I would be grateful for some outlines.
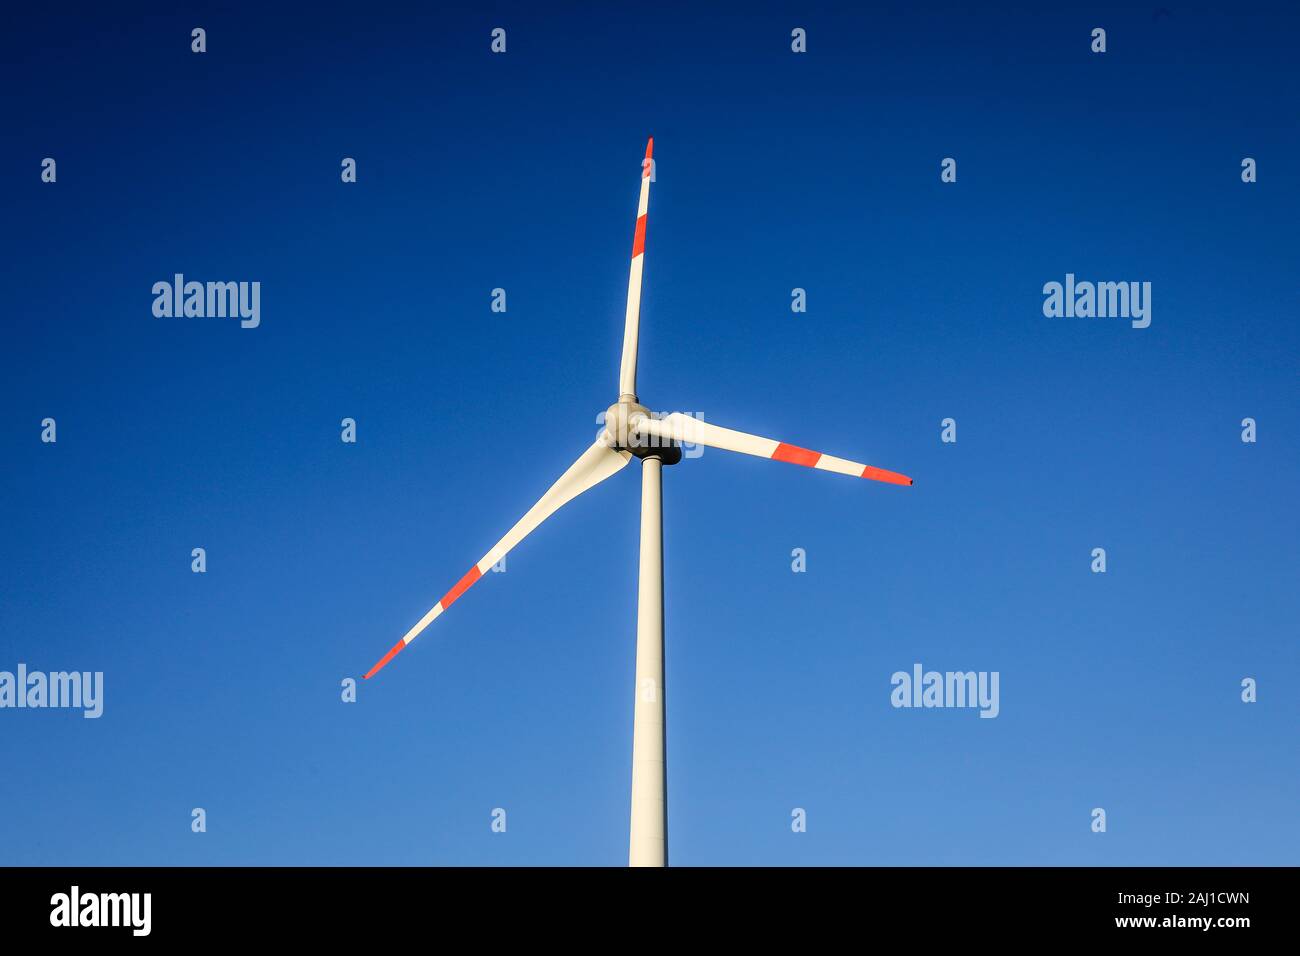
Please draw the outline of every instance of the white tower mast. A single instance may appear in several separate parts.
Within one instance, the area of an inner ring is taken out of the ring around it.
[[[665,732],[662,525],[662,462],[658,456],[643,458],[637,634],[629,866],[667,866],[667,810]]]

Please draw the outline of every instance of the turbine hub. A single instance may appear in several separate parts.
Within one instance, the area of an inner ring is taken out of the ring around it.
[[[639,417],[652,418],[650,411],[634,399],[627,401],[628,396],[622,396],[620,401],[610,406],[605,413],[605,427],[618,449],[627,451],[641,459],[656,458],[666,465],[676,464],[682,459],[680,444],[656,437],[637,433],[632,425]]]

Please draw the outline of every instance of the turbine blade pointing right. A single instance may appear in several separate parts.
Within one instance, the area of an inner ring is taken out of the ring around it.
[[[847,475],[907,486],[913,485],[913,481],[910,477],[894,472],[816,452],[793,445],[717,426],[680,413],[673,413],[661,419],[637,418],[632,422],[632,430],[637,433],[689,444],[698,444],[791,463]]]
[[[494,565],[539,525],[566,503],[622,469],[630,459],[630,453],[611,448],[605,435],[601,437],[551,487],[543,496],[478,563],[469,570],[364,676],[367,680],[381,669]]]
[[[625,320],[625,331],[619,379],[620,400],[635,397],[641,290],[648,208],[648,198],[653,166],[653,136],[648,141],[643,165],[638,210],[632,252]]]

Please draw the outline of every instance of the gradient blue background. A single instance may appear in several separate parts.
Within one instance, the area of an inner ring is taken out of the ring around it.
[[[339,681],[362,673],[497,539],[593,437],[596,413],[613,401],[640,162],[646,134],[656,136],[639,377],[643,402],[915,475],[907,490],[711,451],[664,473],[671,862],[679,864],[1295,864],[1300,856],[1297,310],[1297,17],[1262,6],[1152,3],[969,11],[958,5],[485,6],[471,13],[373,3],[277,12],[230,4],[14,12],[3,37],[4,333],[0,383],[0,669],[104,670],[107,709],[96,722],[69,711],[0,711],[0,864],[622,864],[627,858],[639,470],[634,466],[560,512],[346,706]],[[928,669],[1001,671],[1001,715],[891,709],[889,676],[919,661]],[[262,325],[152,317],[152,284],[177,272],[199,280],[261,280]],[[1071,271],[1086,279],[1153,282],[1153,323],[1043,317],[1041,286]],[[1089,53],[1091,27],[1108,28],[1109,53]],[[492,27],[508,29],[508,54],[487,52]],[[209,53],[189,53],[191,27],[207,28]],[[339,182],[341,157],[358,159],[359,183]],[[1108,549],[1109,573],[1089,573],[1091,548]],[[1259,183],[1241,184],[1242,156],[1259,160]],[[38,181],[42,157],[58,159],[58,184]],[[1258,704],[1238,700],[1243,676],[1259,680]],[[808,29],[808,54],[789,52],[792,27]],[[508,834],[490,833],[491,808],[508,809]],[[339,442],[342,417],[359,421],[357,445]],[[208,574],[190,573],[191,548],[207,548]],[[208,833],[190,833],[190,808],[207,809]],[[39,442],[43,417],[58,419],[57,445]],[[790,832],[791,807],[808,810],[808,833]],[[1258,419],[1258,444],[1239,441],[1244,416]],[[508,314],[488,311],[496,286],[508,289]],[[1109,833],[1089,832],[1095,806],[1108,810]],[[945,416],[958,420],[958,444],[938,440]],[[956,185],[938,179],[945,156],[959,160]],[[794,286],[808,289],[807,314],[789,311]],[[808,573],[790,573],[793,547],[807,549]]]

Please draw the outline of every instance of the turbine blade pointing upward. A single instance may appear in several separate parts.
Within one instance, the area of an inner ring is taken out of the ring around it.
[[[642,175],[637,216],[633,242],[625,321],[625,331],[619,379],[620,401],[636,396],[636,379],[641,291],[648,208],[648,199],[653,166],[653,137],[649,137],[642,167]]]
[[[661,419],[637,418],[632,421],[632,430],[637,433],[689,444],[697,444],[806,466],[852,476],[901,485],[909,486],[914,483],[910,477],[894,472],[816,452],[793,445],[717,426],[680,413],[674,413]]]
[[[630,453],[611,448],[605,435],[601,437],[551,487],[543,496],[477,564],[470,569],[364,676],[367,680],[384,667],[495,564],[544,521],[566,503],[622,469],[630,459]]]

